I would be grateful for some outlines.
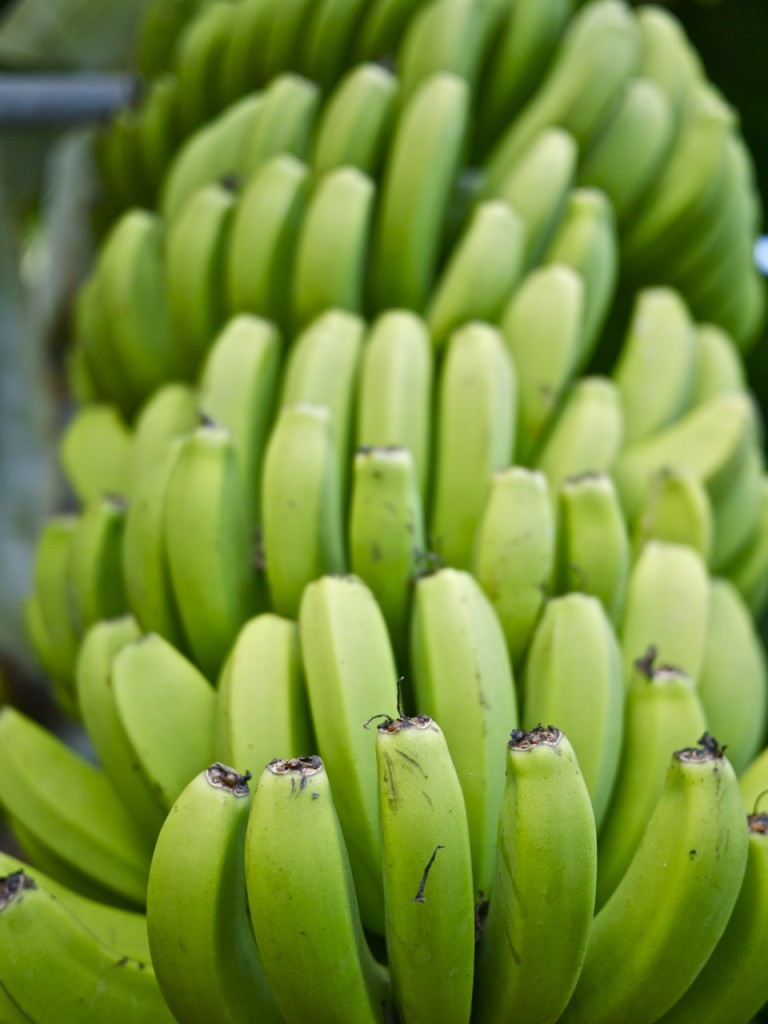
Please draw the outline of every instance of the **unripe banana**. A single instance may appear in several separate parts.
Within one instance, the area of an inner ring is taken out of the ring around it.
[[[472,576],[467,572],[446,568],[419,579],[415,586],[410,635],[411,667],[415,705],[441,724],[464,794],[470,833],[475,892],[488,895],[492,883],[497,824],[504,784],[504,745],[510,729],[517,724],[516,692],[504,635],[492,605]]]
[[[152,1024],[172,1024],[174,1019],[164,1001],[151,965],[141,962],[106,944],[60,900],[45,888],[37,884],[33,870],[14,872],[0,879],[0,934],[2,938],[0,960],[0,984],[21,1014],[16,1020],[53,1021],[76,1020],[85,1024],[101,1024],[106,1020],[118,1023],[139,1020]]]
[[[613,897],[595,917],[583,967],[572,998],[560,1020],[565,1024],[614,1024],[621,1020],[656,1020],[685,992],[706,962],[726,928],[745,873],[748,840],[744,824],[744,812],[734,771],[711,737],[706,736],[704,747],[682,749],[673,755],[661,795],[636,854]]]
[[[619,259],[618,238],[613,210],[606,195],[597,188],[575,188],[570,193],[564,215],[542,258],[543,264],[562,263],[572,266],[582,277],[585,285],[583,322],[581,339],[582,345],[577,362],[579,368],[585,367],[593,353],[613,300],[619,273]],[[598,4],[612,0],[598,0]]]
[[[548,601],[531,638],[523,676],[521,718],[524,723],[560,721],[576,754],[593,808],[595,825],[599,829],[604,819],[616,778],[622,749],[624,709],[624,684],[618,639],[604,609],[596,598],[585,594],[569,594]]]
[[[588,376],[579,379],[572,387],[561,407],[554,423],[536,457],[535,464],[547,477],[552,495],[557,495],[565,479],[589,472],[606,473],[611,471],[619,455],[623,436],[623,417],[617,388],[608,377]]]
[[[227,762],[257,768],[271,760],[276,749],[298,751],[311,749],[314,745],[296,623],[269,613],[263,613],[248,621],[239,632],[219,677],[214,726],[214,748],[216,756],[225,757]]]
[[[262,600],[260,581],[253,564],[253,541],[246,516],[248,509],[241,487],[240,470],[231,434],[226,429],[210,424],[199,428],[179,442],[179,450],[168,480],[164,506],[164,539],[173,590],[185,634],[196,661],[209,679],[215,677],[239,628],[258,608]]]
[[[227,305],[230,313],[248,312],[264,317],[286,330],[290,324],[291,278],[296,243],[309,189],[309,173],[306,166],[290,154],[283,153],[266,160],[255,172],[243,190],[234,213],[229,243],[225,259]]]
[[[515,668],[520,665],[526,652],[535,623],[544,605],[552,572],[555,548],[555,527],[546,479],[541,472],[514,466],[494,473],[491,478],[487,500],[477,527],[473,552],[472,572],[496,611],[505,636],[511,660]]]
[[[638,657],[626,698],[621,756],[609,806],[599,836],[597,895],[598,909],[608,900],[627,871],[662,789],[670,751],[685,742],[680,738],[693,733],[701,735],[707,724],[704,710],[691,677],[677,668],[654,664],[655,651],[650,648],[644,657]]]
[[[246,896],[244,847],[251,802],[248,778],[217,761],[192,779],[177,798],[157,839],[150,868],[147,897],[147,920],[152,962],[163,995],[175,1018],[193,1024],[213,1021],[234,1022],[255,1018],[267,1024],[282,1022],[265,977],[251,927]]]
[[[266,161],[279,154],[289,154],[304,162],[308,156],[313,127],[320,101],[320,93],[317,84],[296,74],[284,73],[274,78],[263,92],[263,102],[257,123],[249,138],[243,164],[243,173],[246,180]]]
[[[768,896],[768,819],[766,815],[751,814],[747,817],[748,843],[747,865],[738,897],[723,935],[700,972],[678,1001],[659,1020],[659,1024],[688,1024],[707,1018],[723,1021],[745,1021],[753,1019],[768,999],[768,980],[765,975],[763,952],[768,939],[766,907]]]
[[[387,952],[395,998],[403,1019],[411,1024],[430,1024],[437,1019],[448,1024],[466,1024],[470,1017],[475,953],[475,917],[473,880],[468,825],[462,790],[444,736],[436,722],[427,716],[387,718],[378,726],[376,739]]]
[[[75,411],[64,428],[58,447],[59,460],[64,474],[78,501],[83,504],[103,493],[130,495],[132,484],[130,467],[135,449],[135,438],[115,405],[99,402],[82,405]]]
[[[292,320],[295,330],[300,330],[316,317],[332,307],[361,314],[375,189],[373,180],[357,168],[343,166],[326,172],[317,183],[309,199],[297,241],[293,271],[292,298]]]
[[[269,429],[272,421],[279,372],[282,339],[274,324],[255,316],[242,314],[231,318],[214,340],[201,372],[199,388],[199,403],[201,415],[219,424],[230,432],[240,479],[240,488],[245,504],[245,521],[250,529],[260,519],[262,466]]]
[[[156,634],[147,634],[122,646],[112,658],[111,679],[116,711],[127,740],[134,752],[133,763],[124,765],[125,770],[141,773],[163,807],[168,810],[192,777],[212,760],[212,742],[216,692],[198,670],[172,646]]]
[[[575,753],[564,733],[553,727],[538,726],[530,732],[514,729],[507,745],[505,790],[499,818],[496,869],[489,908],[479,945],[474,1010],[475,1019],[491,1024],[509,1020],[519,1013],[530,1024],[557,1021],[575,986],[586,953],[594,906],[596,863],[595,823],[589,796]]]
[[[576,142],[568,132],[557,126],[543,128],[531,141],[516,159],[503,179],[491,190],[489,185],[481,193],[494,195],[510,204],[522,219],[525,231],[523,265],[528,268],[536,267],[565,214],[571,189],[574,184],[577,156]]]
[[[71,693],[79,638],[68,593],[68,572],[70,552],[78,521],[77,513],[57,514],[46,520],[37,541],[33,564],[33,597],[36,609],[34,613],[39,620],[43,637],[47,638],[47,653],[45,660],[52,670],[52,681],[60,696],[66,701]]]
[[[553,264],[532,270],[515,291],[500,320],[500,326],[514,363],[518,382],[518,418],[516,436],[516,452],[518,461],[528,464],[537,450],[551,420],[559,407],[566,388],[575,370],[580,350],[584,299],[584,283],[580,275],[567,264]]]
[[[361,24],[356,46],[356,53],[366,59],[381,58],[394,53],[413,13],[425,4],[428,0],[371,0],[368,10]]]
[[[334,801],[346,842],[363,919],[367,927],[383,935],[384,917],[381,899],[381,850],[379,845],[375,749],[362,726],[370,717],[391,708],[396,698],[397,671],[385,620],[371,590],[355,576],[324,576],[305,587],[298,616],[301,647],[314,732],[334,790]]]
[[[649,540],[638,557],[630,575],[623,619],[620,626],[620,636],[624,658],[625,678],[628,685],[633,673],[634,663],[650,646],[655,649],[661,662],[682,668],[696,683],[700,677],[705,646],[710,595],[710,582],[706,566],[699,554],[688,545]]]
[[[219,100],[216,90],[211,88],[211,84],[217,81],[225,65],[228,41],[234,28],[237,6],[223,0],[215,0],[204,4],[197,17],[190,20],[182,31],[175,49],[174,66],[179,82],[179,116],[184,132],[189,133],[216,114],[219,106]]]
[[[737,347],[732,338],[716,324],[699,324],[696,331],[697,339],[696,374],[694,385],[694,404],[699,405],[720,392],[745,390],[747,385],[744,365]]]
[[[272,607],[279,615],[296,619],[304,586],[324,573],[343,572],[346,566],[338,456],[332,431],[331,413],[327,406],[305,404],[283,407],[278,416],[266,449],[262,483],[262,531],[267,583]]]
[[[75,631],[80,635],[98,620],[111,618],[127,611],[127,600],[122,568],[122,543],[126,519],[126,503],[120,496],[105,495],[88,501],[79,517],[69,548],[67,571],[68,592]]]
[[[478,320],[494,323],[499,319],[521,273],[526,225],[513,207],[498,199],[479,203],[475,208],[462,235],[456,243],[432,290],[425,315],[434,346],[442,348],[452,332],[467,321]]]
[[[467,84],[458,76],[445,72],[433,75],[423,82],[404,105],[398,119],[383,176],[376,223],[374,227],[369,274],[369,300],[374,313],[389,308],[422,309],[433,284],[451,195],[454,186],[469,113],[469,92]]]
[[[286,1024],[299,1024],[311,1020],[319,1024],[372,1024],[385,1021],[390,998],[386,970],[374,960],[364,936],[351,869],[328,778],[319,756],[271,761],[258,778],[246,835],[245,864],[248,903],[259,952],[269,983]]]
[[[619,623],[623,610],[631,562],[631,550],[627,528],[612,479],[604,473],[589,473],[565,478],[560,488],[558,514],[558,535],[554,573],[553,593],[579,591],[593,595],[599,599],[612,623]],[[566,722],[562,722],[566,732],[570,735]]]
[[[81,363],[85,374],[92,383],[101,401],[114,403],[119,409],[111,414],[118,419],[123,415],[132,415],[135,400],[126,382],[125,375],[113,345],[105,342],[109,335],[110,326],[97,266],[81,284],[73,300],[74,359]]]
[[[314,173],[319,176],[336,167],[351,166],[374,178],[378,176],[392,127],[399,87],[399,81],[392,72],[379,64],[366,62],[350,68],[327,98],[320,114],[312,147],[311,163]]]
[[[648,541],[653,540],[676,544],[687,544],[695,550],[708,565],[711,557],[714,532],[714,524],[711,506],[706,490],[700,479],[689,470],[669,467],[661,469],[650,479],[642,506],[635,520],[633,532],[633,541],[636,557]]]
[[[754,443],[743,453],[727,491],[713,503],[714,539],[711,555],[711,564],[714,572],[725,573],[729,565],[748,547],[759,530],[762,507],[762,484],[766,471],[765,461],[761,445]]]
[[[262,50],[258,58],[263,64],[262,74],[265,82],[269,82],[275,77],[286,70],[302,71],[304,66],[302,40],[309,19],[313,10],[314,0],[261,0],[261,6],[271,8],[268,23],[257,44],[257,49]]]
[[[131,453],[130,476],[131,484],[129,494],[131,500],[142,487],[145,476],[154,469],[155,464],[165,458],[169,444],[176,438],[192,430],[200,424],[197,390],[188,384],[172,380],[154,391],[139,410],[134,425]]]
[[[430,338],[424,321],[412,313],[402,310],[388,310],[373,321],[362,355],[358,395],[356,443],[362,447],[396,446],[409,449],[413,460],[422,501],[426,500],[429,473],[432,426],[432,391],[433,363]]]
[[[612,373],[620,392],[625,422],[625,443],[629,444],[650,436],[679,419],[692,403],[697,357],[697,338],[690,314],[681,296],[670,287],[646,288],[636,294],[630,322]]]
[[[637,22],[643,39],[643,47],[640,74],[658,83],[671,101],[676,120],[679,125],[683,124],[688,118],[697,83],[703,79],[705,74],[699,55],[686,35],[682,23],[669,9],[651,4],[642,4],[636,11]]]
[[[267,41],[282,5],[274,0],[247,0],[235,6],[219,72],[213,81],[219,105],[227,106],[251,89],[260,88],[269,81],[271,76],[267,74],[265,54]]]
[[[167,228],[165,273],[174,343],[178,346],[186,377],[196,377],[213,337],[225,320],[224,289],[224,264],[236,200],[231,190],[220,184],[210,184],[195,192]]]
[[[302,47],[303,64],[309,77],[326,89],[334,85],[348,63],[347,55],[354,40],[357,28],[367,7],[367,0],[321,0],[312,8],[312,15],[305,27],[306,34]]]
[[[748,604],[754,617],[760,616],[768,601],[768,475],[764,475],[761,488],[761,510],[760,519],[755,535],[749,544],[727,568],[726,574],[736,585]]]
[[[152,185],[152,198],[156,204],[158,191],[167,169],[173,160],[179,141],[179,129],[176,116],[178,100],[178,80],[174,74],[167,72],[153,79],[149,85],[145,100],[139,116],[138,142],[145,179]]]
[[[475,533],[486,501],[492,473],[512,464],[515,440],[517,386],[514,367],[500,331],[487,324],[474,321],[455,331],[449,339],[438,385],[434,464],[435,482],[429,524],[430,545],[446,564],[467,569],[471,562]]]
[[[706,638],[698,690],[709,728],[723,738],[731,755],[730,759],[737,773],[741,773],[758,753],[764,744],[768,717],[768,679],[764,650],[747,605],[734,585],[726,579],[716,578],[711,581]]]
[[[92,888],[112,902],[140,906],[144,904],[151,845],[103,772],[33,720],[14,708],[7,706],[0,710],[0,802],[12,820],[17,820],[42,848],[54,851],[54,861],[60,861],[91,882]],[[69,885],[72,878],[69,874],[63,883]],[[56,877],[49,865],[45,870]]]

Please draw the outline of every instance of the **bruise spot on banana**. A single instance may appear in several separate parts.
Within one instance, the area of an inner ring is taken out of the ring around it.
[[[233,796],[240,797],[248,796],[249,791],[248,782],[252,776],[250,771],[242,775],[234,769],[219,762],[216,762],[206,770],[206,778],[209,784],[215,788],[225,789],[231,792]]]
[[[6,876],[0,878],[0,913],[16,899],[21,899],[25,890],[37,888],[36,884],[33,879],[22,870],[18,870]]]
[[[426,866],[416,894],[413,898],[412,902],[423,903],[427,902],[425,895],[424,895],[429,874],[436,857],[439,850],[445,847],[442,845],[437,845],[434,850]]]

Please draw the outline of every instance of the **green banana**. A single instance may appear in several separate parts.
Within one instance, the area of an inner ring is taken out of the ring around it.
[[[577,757],[565,733],[556,728],[539,726],[528,732],[513,729],[506,751],[506,782],[499,818],[496,869],[488,913],[479,943],[473,1019],[495,1024],[519,1014],[531,1024],[558,1020],[572,993],[585,958],[593,914],[596,870],[595,826],[591,803]]]
[[[95,753],[117,793],[149,840],[154,843],[167,811],[154,786],[149,785],[138,764],[136,754],[120,717],[112,674],[112,665],[119,651],[142,634],[133,616],[125,615],[118,618],[98,622],[90,628],[83,638],[78,657],[76,677],[77,697],[82,719]]]
[[[521,274],[525,231],[524,222],[512,207],[502,200],[489,200],[476,206],[461,236],[453,248],[433,287],[425,313],[425,317],[435,348],[442,348],[453,331],[469,321],[478,320],[494,323],[498,320]]]
[[[58,446],[59,462],[69,485],[78,501],[83,504],[103,493],[129,495],[132,488],[130,466],[135,448],[135,438],[115,405],[98,402],[82,405],[74,412],[63,430]]]
[[[714,521],[710,502],[705,488],[697,476],[688,470],[669,467],[661,469],[650,479],[642,506],[636,518],[633,531],[633,545],[636,558],[648,540],[655,540],[675,544],[687,544],[695,550],[708,565],[710,561],[714,535]]]
[[[13,1002],[31,1021],[79,1021],[83,1024],[100,1024],[107,1019],[115,1022],[141,1020],[151,1024],[172,1024],[174,1019],[161,994],[151,965],[128,956],[104,942],[59,899],[36,881],[34,872],[17,871],[0,879],[0,933],[3,937],[0,959],[0,983]]]
[[[320,112],[311,152],[311,163],[314,173],[319,176],[337,167],[355,167],[369,176],[377,177],[384,159],[386,145],[391,133],[399,87],[398,79],[387,68],[375,63],[365,62],[349,69],[329,95]]]
[[[197,17],[190,20],[180,34],[174,53],[174,67],[179,83],[178,111],[182,129],[186,135],[208,120],[218,112],[220,100],[212,84],[218,81],[224,67],[227,55],[227,45],[235,26],[238,5],[224,0],[215,0],[204,3]]]
[[[496,328],[481,322],[472,322],[451,333],[438,381],[434,453],[434,488],[429,523],[430,547],[449,565],[465,569],[470,565],[476,529],[486,501],[492,473],[512,464],[515,440],[517,386],[514,368],[502,335]]]
[[[693,405],[701,404],[720,392],[745,390],[747,386],[745,368],[736,344],[728,334],[715,324],[699,324],[696,329],[697,343],[696,370],[694,385]]]
[[[257,780],[246,836],[245,865],[248,904],[259,951],[269,983],[286,1024],[298,1024],[311,1020],[319,1024],[371,1024],[385,1021],[390,998],[387,971],[375,961],[364,936],[352,875],[328,775],[319,756],[270,761]],[[345,782],[341,777],[336,784],[341,788]]]
[[[679,668],[655,664],[656,652],[651,646],[644,656],[637,658],[626,697],[622,748],[615,783],[599,836],[597,891],[597,907],[602,907],[614,892],[627,871],[662,790],[670,752],[686,741],[680,737],[703,732],[707,724],[704,709],[691,677]]]
[[[370,447],[399,446],[409,450],[413,460],[422,502],[426,499],[429,481],[432,426],[432,397],[433,363],[430,337],[425,322],[413,313],[403,310],[389,310],[379,315],[371,325],[361,358],[358,392],[356,440],[357,446]]]
[[[262,51],[259,58],[263,63],[264,81],[269,82],[282,72],[289,70],[303,72],[304,68],[302,40],[307,21],[311,16],[314,0],[267,0],[266,6],[273,9],[259,45]],[[264,0],[260,2],[265,6]]]
[[[138,143],[145,177],[153,186],[153,207],[157,202],[159,189],[180,141],[177,118],[178,94],[178,80],[172,72],[165,72],[152,80],[148,87],[144,103],[139,115]]]
[[[336,308],[358,314],[363,311],[363,292],[376,186],[372,179],[355,167],[342,166],[326,172],[316,184],[309,198],[297,240],[293,269],[291,313],[294,330],[299,331],[313,319],[329,309]]]
[[[392,56],[398,47],[400,38],[405,30],[412,15],[429,0],[371,0],[364,18],[359,29],[355,54],[361,59],[379,59]]]
[[[153,965],[161,991],[175,1018],[192,1024],[212,1021],[231,1022],[256,1019],[265,1024],[279,1024],[282,1020],[266,980],[249,919],[245,877],[245,838],[252,801],[247,776],[216,761],[191,779],[176,799],[157,839],[150,868],[147,897],[147,925]]]
[[[170,443],[176,438],[192,430],[199,425],[198,397],[197,390],[190,384],[172,381],[165,384],[152,393],[139,410],[134,425],[131,450],[129,505],[142,486],[143,479],[165,456]]]
[[[388,718],[377,727],[376,748],[387,950],[394,995],[403,1018],[413,1024],[429,1024],[437,1019],[447,1024],[466,1024],[471,1013],[475,943],[475,910],[469,834],[462,790],[443,734],[436,722],[427,716]]]
[[[412,684],[416,706],[441,724],[464,794],[470,833],[475,893],[488,896],[492,884],[498,816],[504,787],[503,759],[505,739],[517,722],[516,691],[504,635],[493,607],[474,578],[463,570],[443,568],[416,581],[412,608],[410,638]]]
[[[81,364],[81,370],[92,383],[100,403],[111,403],[107,407],[115,420],[122,421],[123,417],[132,415],[134,398],[125,383],[125,374],[110,339],[110,319],[104,302],[103,291],[99,277],[97,256],[95,266],[89,275],[82,283],[73,300],[73,362]]]
[[[546,480],[542,473],[519,466],[496,471],[491,477],[488,495],[475,535],[471,570],[494,608],[504,633],[511,660],[516,669],[522,664],[534,626],[544,606],[555,555],[555,530],[553,513]]]
[[[56,858],[93,882],[111,901],[136,907],[144,904],[151,846],[104,773],[40,725],[16,709],[6,706],[0,710],[0,802],[12,818],[17,819],[28,833],[45,847],[54,847]]]
[[[143,77],[148,80],[152,79],[171,68],[174,52],[179,36],[189,21],[207,0],[149,0],[140,26],[136,57],[138,69]]]
[[[271,606],[279,615],[296,619],[303,590],[308,583],[327,572],[343,572],[346,566],[338,456],[332,429],[331,411],[325,406],[304,404],[282,408],[278,415],[267,445],[262,478],[262,532],[266,577]]]
[[[214,748],[217,756],[226,756],[227,761],[257,768],[269,761],[276,748],[298,751],[313,749],[313,738],[296,623],[267,612],[250,619],[240,630],[228,655],[218,680],[214,722]]]
[[[762,448],[756,443],[752,443],[743,454],[727,491],[713,505],[714,538],[711,559],[712,570],[721,574],[749,546],[759,529],[762,501],[762,483],[766,470]]]
[[[384,917],[382,904],[381,851],[379,846],[375,750],[362,726],[372,716],[393,706],[396,696],[397,671],[386,622],[370,588],[355,576],[324,576],[309,583],[304,590],[298,616],[302,656],[314,732],[334,791],[334,802],[348,850],[362,917],[367,927],[383,935]]]
[[[133,763],[125,765],[125,770],[141,773],[163,807],[168,810],[189,781],[211,758],[216,692],[194,666],[166,641],[156,634],[147,634],[122,646],[112,658],[110,677],[116,712],[128,743],[134,751]]]
[[[697,336],[687,307],[680,294],[667,286],[642,289],[635,297],[631,317],[612,375],[618,386],[623,408],[625,428],[625,443],[630,444],[650,436],[678,420],[692,405],[697,362]]]
[[[455,184],[469,113],[469,88],[462,78],[444,71],[423,81],[403,106],[396,123],[388,157],[384,168],[376,220],[373,231],[368,283],[369,303],[374,313],[390,308],[422,309],[433,285],[452,191]]]
[[[263,92],[263,101],[257,121],[249,137],[243,159],[243,175],[247,180],[267,160],[279,154],[289,154],[303,161],[308,157],[312,135],[320,101],[320,92],[316,83],[296,74],[286,72],[275,77]]]
[[[169,224],[166,242],[165,277],[173,336],[183,362],[185,378],[196,377],[210,345],[210,341],[225,320],[224,271],[236,199],[231,190],[222,184],[209,184],[193,193],[176,218]]]
[[[688,545],[649,540],[645,545],[634,563],[630,574],[620,634],[624,658],[625,680],[629,685],[635,662],[650,646],[655,648],[662,663],[674,665],[683,670],[696,682],[700,677],[707,631],[708,612],[710,599],[710,581],[706,565],[698,552]]]
[[[215,93],[219,104],[226,107],[251,90],[261,88],[270,80],[266,67],[266,42],[277,18],[281,5],[273,0],[246,0],[235,4],[218,74],[214,80]]]
[[[199,386],[199,406],[202,416],[226,428],[231,434],[245,507],[246,528],[251,528],[260,518],[262,466],[269,428],[272,421],[280,366],[282,339],[274,324],[252,315],[241,314],[230,319],[213,341],[201,372]]]
[[[234,212],[224,269],[227,307],[230,313],[249,312],[263,317],[285,330],[290,326],[291,284],[295,250],[309,190],[309,172],[306,166],[290,154],[279,154],[263,162],[243,189]]]
[[[735,586],[725,578],[714,578],[711,582],[706,638],[698,690],[709,728],[721,735],[727,743],[731,762],[739,775],[763,747],[768,719],[768,678],[765,653],[748,608]]]
[[[367,8],[367,0],[318,0],[305,27],[306,34],[301,47],[303,62],[308,77],[325,89],[332,87],[346,68],[348,61],[347,55],[354,39],[359,24]]]
[[[370,588],[386,620],[393,648],[400,664],[405,664],[412,583],[426,560],[426,543],[422,509],[413,459],[407,448],[391,447],[359,447],[354,460],[348,531],[350,570]]]
[[[105,495],[88,502],[82,510],[69,546],[68,564],[66,571],[69,597],[74,628],[79,635],[99,620],[117,616],[127,611],[127,600],[122,568],[122,543],[126,519],[126,502],[120,496]]]
[[[518,382],[518,417],[516,435],[516,453],[518,461],[527,464],[533,459],[552,418],[556,414],[568,385],[574,373],[582,345],[581,338],[584,301],[584,279],[567,264],[552,264],[545,267],[537,267],[526,276],[515,291],[501,317],[500,327],[514,363]]]
[[[619,767],[622,750],[625,695],[619,641],[603,606],[591,594],[571,593],[548,601],[534,630],[528,651],[522,683],[521,720],[526,723],[559,721],[574,750],[592,804],[595,827],[599,830],[605,819]]]
[[[748,837],[744,825],[744,813],[735,773],[715,741],[706,735],[706,746],[679,750],[672,757],[662,792],[636,853],[616,892],[594,919],[584,965],[572,997],[561,1019],[564,1024],[614,1024],[621,1020],[657,1020],[689,987],[724,933],[745,873]]]
[[[641,4],[636,10],[636,17],[643,41],[643,49],[639,74],[656,82],[670,99],[677,124],[682,126],[690,116],[698,83],[703,80],[705,73],[701,60],[686,34],[683,24],[670,9],[652,4]]]
[[[768,475],[764,475],[761,488],[761,507],[760,520],[755,535],[749,544],[727,568],[726,574],[737,587],[749,606],[754,617],[760,616],[768,601]]]

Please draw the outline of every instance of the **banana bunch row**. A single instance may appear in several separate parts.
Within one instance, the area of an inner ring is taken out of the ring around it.
[[[653,7],[632,10],[619,0],[591,2],[572,15],[566,3],[536,0],[436,0],[418,7],[389,0],[371,6],[366,18],[400,18],[398,33],[383,33],[394,63],[333,61],[333,73],[310,63],[279,61],[228,106],[206,111],[207,121],[179,144],[158,179],[156,209],[136,196],[103,239],[96,270],[83,289],[75,336],[81,393],[116,403],[131,417],[152,390],[171,378],[193,379],[213,336],[228,317],[246,311],[276,322],[285,336],[293,336],[321,311],[335,306],[370,319],[389,308],[406,308],[427,317],[440,347],[453,327],[470,318],[497,323],[517,286],[533,268],[562,260],[591,277],[579,368],[615,357],[616,329],[603,330],[612,306],[620,323],[636,287],[667,284],[679,290],[697,320],[719,324],[742,346],[755,339],[765,310],[765,288],[751,257],[761,211],[749,157],[732,111],[709,83],[673,17]],[[299,2],[274,23],[278,36],[294,17],[309,50],[346,57],[360,0],[321,3],[308,29]],[[214,18],[266,17],[273,0],[222,2],[206,5],[190,31]],[[195,58],[199,83],[178,86],[189,103],[214,102],[212,61]],[[232,46],[255,39],[264,58],[264,23],[257,18],[253,36],[244,29],[231,35]],[[140,178],[127,156],[119,153],[114,162],[132,183]]]

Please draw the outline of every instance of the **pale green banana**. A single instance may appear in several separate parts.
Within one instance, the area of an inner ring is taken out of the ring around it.
[[[695,550],[708,565],[710,560],[714,536],[714,521],[710,502],[706,489],[698,477],[688,470],[669,467],[661,469],[650,479],[642,506],[635,520],[633,531],[633,544],[636,558],[647,541],[654,540],[675,544],[687,544]]]
[[[756,533],[751,542],[727,568],[726,575],[734,582],[749,606],[753,616],[759,616],[768,602],[768,474],[762,479],[761,494],[761,508],[760,519]]]
[[[699,405],[720,392],[745,390],[747,386],[745,368],[736,344],[728,334],[715,324],[699,324],[696,331],[697,341],[696,372],[694,387],[694,404]]]
[[[267,160],[279,154],[289,154],[303,161],[308,157],[313,129],[320,101],[320,93],[317,84],[299,75],[286,72],[275,77],[263,92],[263,101],[257,122],[248,140],[243,160],[243,174],[247,179]]]
[[[108,494],[91,500],[83,507],[70,543],[66,571],[67,589],[70,602],[72,619],[76,632],[80,635],[97,621],[114,617],[127,611],[127,600],[122,567],[122,547],[126,518],[126,501],[121,497]]]
[[[82,405],[75,411],[63,430],[58,446],[59,461],[64,474],[78,501],[82,504],[103,493],[130,495],[132,484],[130,467],[133,457],[135,437],[114,405],[99,402]]]
[[[164,459],[170,442],[198,426],[200,420],[198,391],[190,384],[172,381],[163,385],[151,394],[139,410],[134,425],[130,457],[130,487],[128,491],[131,502],[142,487],[145,476],[154,469],[155,465]]]

